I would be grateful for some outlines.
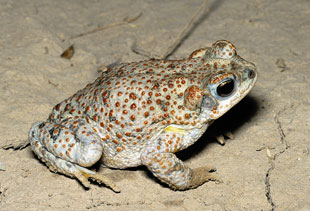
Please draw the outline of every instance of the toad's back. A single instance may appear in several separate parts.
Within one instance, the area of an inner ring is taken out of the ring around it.
[[[57,123],[69,118],[78,119],[83,118],[99,131],[101,139],[117,152],[120,152],[130,147],[130,150],[137,150],[154,137],[168,125],[188,125],[191,129],[198,123],[199,111],[187,109],[184,105],[184,93],[188,87],[193,86],[201,87],[201,82],[198,78],[206,77],[213,68],[205,68],[200,71],[198,66],[201,65],[201,59],[195,59],[195,62],[186,60],[168,61],[156,60],[127,64],[112,69],[108,69],[93,83],[88,85],[71,97],[59,104],[55,106],[48,120]]]

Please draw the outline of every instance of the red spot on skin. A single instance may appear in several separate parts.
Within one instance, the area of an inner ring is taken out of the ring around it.
[[[57,103],[56,108],[57,111],[60,110],[61,106],[62,105],[58,104]]]
[[[77,99],[78,103],[82,98],[82,95],[80,95]]]
[[[102,95],[103,97],[107,96],[107,93],[109,92],[105,91],[104,91]]]
[[[158,88],[158,85],[155,85],[151,88],[154,90],[158,90],[159,86]]]
[[[135,115],[131,115],[130,118],[133,122],[136,118]]]
[[[136,100],[137,97],[136,96],[134,93],[130,93],[129,97],[134,100]]]
[[[135,103],[131,104],[130,108],[133,110],[137,107]]]

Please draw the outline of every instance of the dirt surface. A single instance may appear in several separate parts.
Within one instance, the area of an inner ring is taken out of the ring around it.
[[[26,143],[28,130],[33,122],[46,119],[53,106],[94,80],[99,75],[97,67],[118,62],[127,62],[143,60],[149,58],[134,52],[133,45],[154,56],[161,56],[173,41],[201,4],[201,0],[149,1],[136,0],[128,1],[85,1],[81,0],[69,1],[48,1],[32,0],[27,1],[1,0],[0,5],[0,149],[0,210],[186,210],[310,210],[310,94],[309,48],[310,44],[310,5],[308,0],[271,0],[209,1],[207,6],[210,10],[195,23],[179,47],[170,58],[178,58],[187,57],[193,50],[211,45],[215,40],[226,39],[231,41],[236,45],[239,55],[256,64],[259,72],[258,82],[250,94],[227,114],[213,124],[206,136],[202,137],[196,144],[177,155],[189,166],[196,167],[212,164],[217,167],[217,172],[224,182],[220,184],[209,182],[196,189],[187,191],[172,191],[153,177],[144,167],[125,170],[114,170],[99,168],[99,171],[107,175],[120,187],[122,192],[118,194],[103,186],[93,183],[90,190],[86,190],[75,180],[59,174],[52,173],[34,156],[29,147],[19,150],[12,149]],[[121,21],[125,18],[137,16],[141,12],[141,17],[132,23],[107,29],[103,31],[74,39],[70,37],[89,30]],[[231,131],[234,135],[234,140],[227,140],[224,146],[219,145],[211,136]],[[72,44],[75,48],[75,53],[71,60],[61,58],[60,54]]]

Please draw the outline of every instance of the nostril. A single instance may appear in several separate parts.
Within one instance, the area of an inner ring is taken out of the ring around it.
[[[251,79],[255,78],[256,74],[253,70],[249,70],[248,75],[249,78]]]

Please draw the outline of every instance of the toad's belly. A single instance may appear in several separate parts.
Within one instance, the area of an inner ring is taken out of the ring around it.
[[[122,169],[125,168],[134,167],[142,165],[141,160],[141,150],[136,150],[138,149],[132,150],[133,149],[124,150],[121,152],[116,152],[112,149],[104,146],[103,154],[101,160],[102,164],[109,167],[114,168],[118,168]]]

